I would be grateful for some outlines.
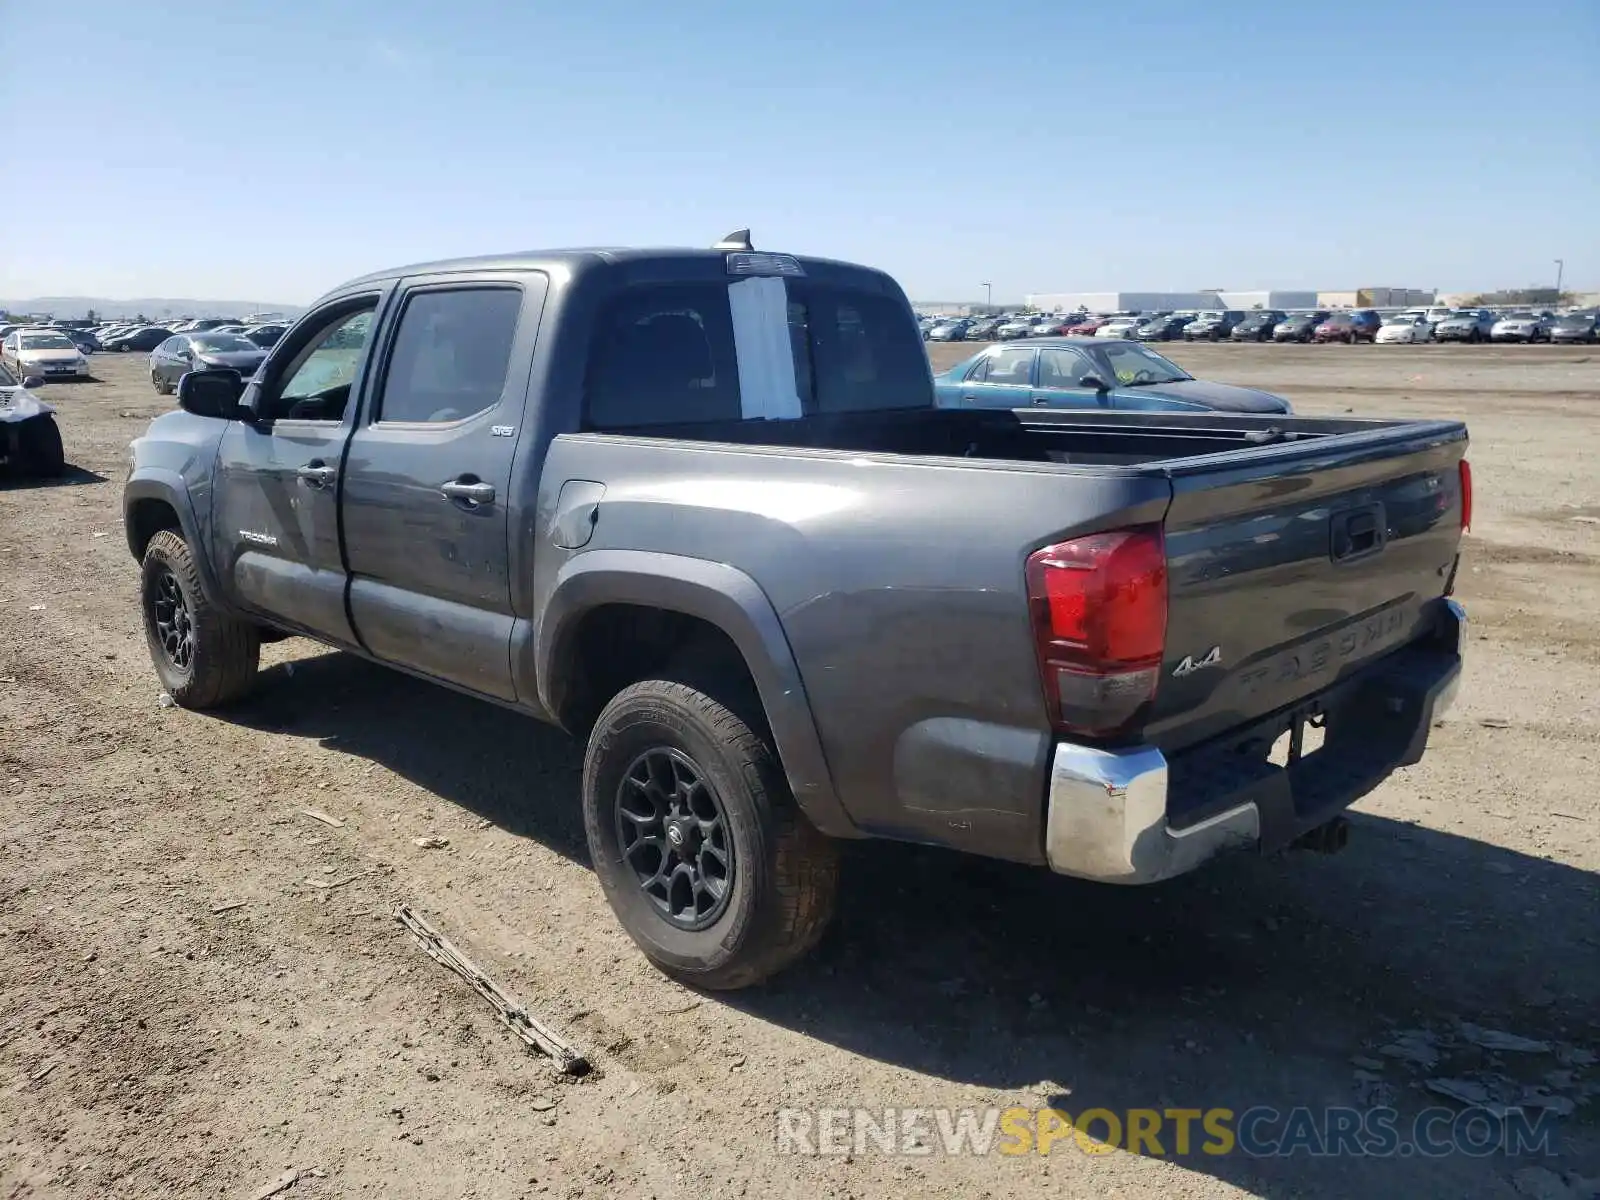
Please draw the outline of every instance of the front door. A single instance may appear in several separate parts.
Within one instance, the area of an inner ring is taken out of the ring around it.
[[[1099,374],[1099,369],[1087,355],[1075,348],[1046,348],[1040,349],[1040,360],[1038,366],[1038,382],[1032,393],[1033,404],[1068,408],[1095,408],[1105,406],[1104,394],[1093,388],[1084,388],[1080,382],[1084,377]]]
[[[232,421],[220,444],[216,479],[213,542],[221,552],[220,573],[233,600],[282,624],[335,643],[356,644],[345,606],[346,575],[341,558],[338,513],[341,464],[354,421],[380,294],[345,297],[305,319],[281,342],[245,391],[244,402],[257,414],[255,422]]]
[[[370,403],[352,437],[343,485],[343,523],[350,580],[350,609],[360,641],[374,655],[489,696],[516,700],[511,671],[510,532],[525,497],[511,495],[512,463],[522,425],[535,338],[548,281],[541,273],[492,277],[432,277],[402,285]]]

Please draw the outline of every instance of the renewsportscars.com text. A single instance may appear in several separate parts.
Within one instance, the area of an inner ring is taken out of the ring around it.
[[[1098,1155],[1120,1150],[1151,1157],[1223,1156],[1240,1154],[1255,1157],[1440,1157],[1453,1154],[1533,1157],[1557,1154],[1554,1117],[1550,1113],[1498,1112],[1483,1108],[1429,1108],[1406,1120],[1393,1108],[1293,1107],[1126,1109],[1089,1108],[1075,1114],[1060,1108],[783,1108],[777,1112],[776,1139],[779,1153],[816,1156],[879,1155],[926,1156],[1048,1155],[1060,1148]]]

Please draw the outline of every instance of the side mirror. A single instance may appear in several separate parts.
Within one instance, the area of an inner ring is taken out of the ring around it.
[[[45,386],[46,380],[43,376],[35,375],[29,375],[24,377],[21,382],[24,389],[35,389]]]
[[[1097,392],[1105,392],[1110,390],[1106,382],[1096,375],[1092,374],[1087,374],[1079,379],[1079,387],[1092,389]]]
[[[188,372],[182,376],[178,384],[177,395],[179,406],[185,411],[200,416],[224,419],[234,419],[241,415],[239,401],[244,389],[243,377],[237,371],[219,368]]]

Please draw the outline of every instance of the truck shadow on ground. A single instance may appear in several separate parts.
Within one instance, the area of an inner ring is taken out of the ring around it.
[[[1394,1106],[1405,1122],[1438,1100],[1422,1087],[1426,1078],[1498,1075],[1531,1084],[1569,1072],[1557,1089],[1587,1104],[1560,1126],[1561,1157],[1537,1162],[1600,1176],[1600,1069],[1580,1057],[1600,1041],[1600,876],[1449,833],[1357,813],[1349,851],[1337,856],[1240,857],[1156,888],[1117,889],[930,848],[878,843],[847,843],[838,920],[815,955],[765,987],[708,998],[870,1059],[976,1089],[966,1102],[1084,1110],[1310,1108]],[[524,717],[336,653],[268,670],[261,694],[229,719],[306,737],[380,764],[439,796],[579,862],[588,862],[577,795],[582,755],[570,738]],[[1191,1154],[1176,1156],[1169,1123],[1161,1156],[1264,1196],[1505,1194],[1501,1180],[1530,1161],[1500,1157],[1274,1158],[1203,1154],[1197,1126]],[[896,1094],[859,1094],[847,1084],[821,1103],[881,1108],[947,1103],[952,1091],[907,1077]],[[1549,1053],[1493,1056],[1453,1034],[1461,1020],[1551,1042]],[[1439,1058],[1431,1067],[1380,1053],[1405,1031],[1422,1031]],[[1383,1063],[1370,1080],[1357,1078],[1356,1055]],[[1079,1154],[1069,1139],[1053,1153]]]
[[[51,477],[39,477],[10,472],[7,468],[0,467],[0,492],[15,490],[37,490],[103,483],[109,478],[85,468],[68,465],[59,476]]]

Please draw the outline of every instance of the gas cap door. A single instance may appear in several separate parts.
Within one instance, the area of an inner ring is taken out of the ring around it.
[[[569,480],[564,482],[558,496],[549,531],[550,540],[557,547],[568,549],[581,548],[589,542],[598,519],[599,504],[605,491],[605,485],[595,481]]]

